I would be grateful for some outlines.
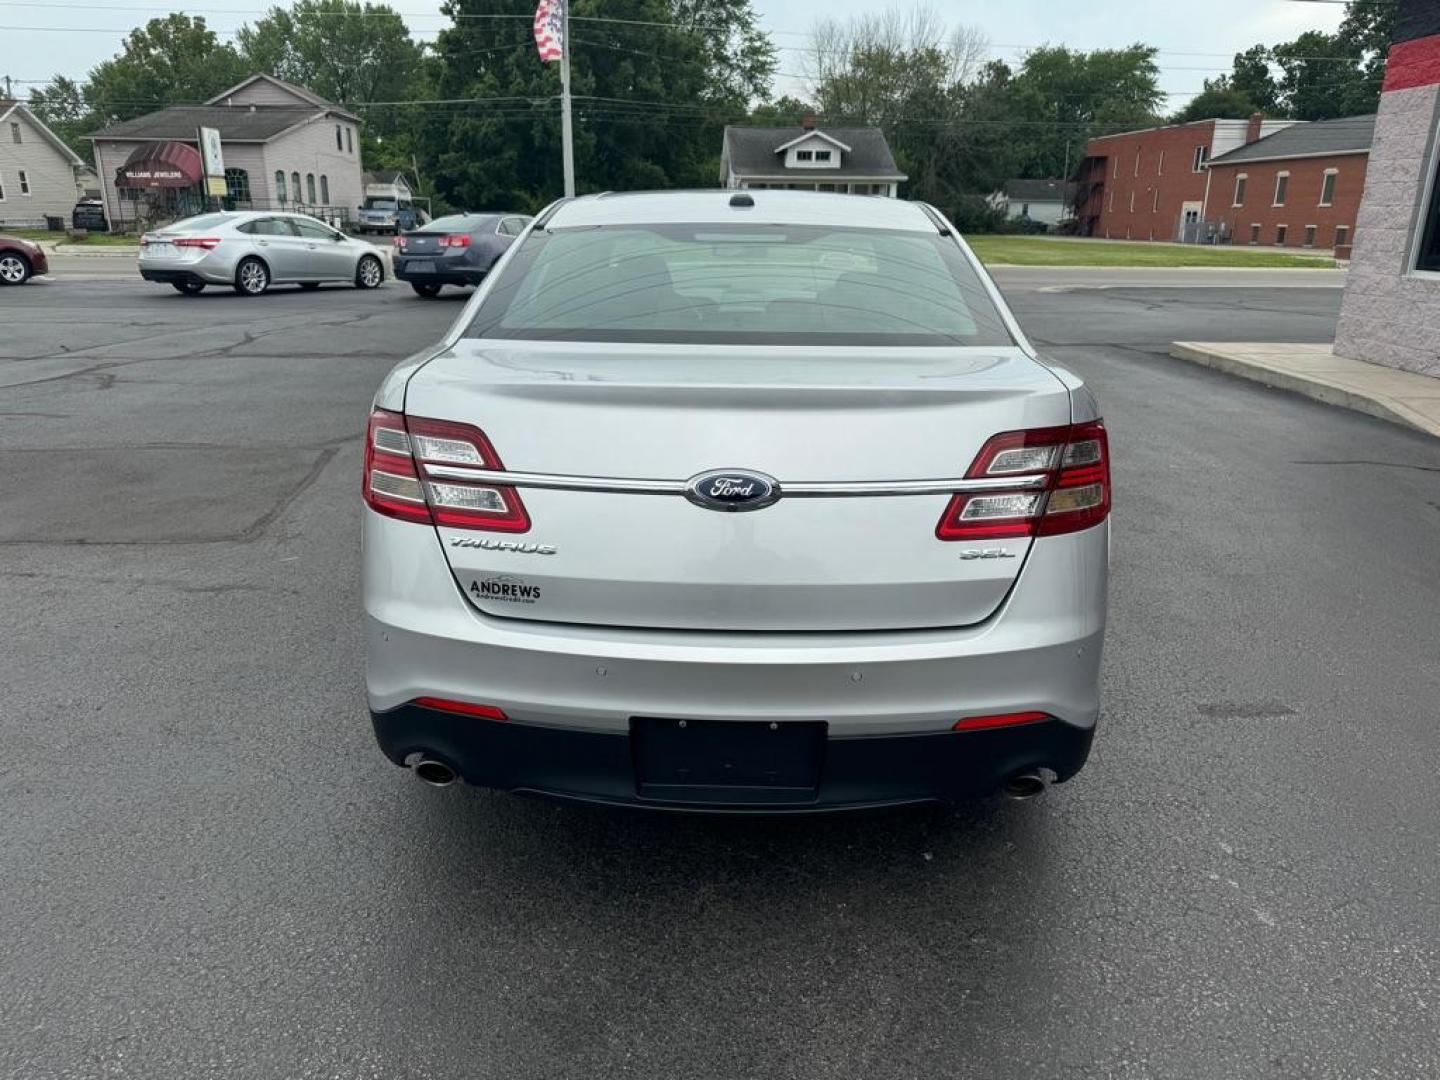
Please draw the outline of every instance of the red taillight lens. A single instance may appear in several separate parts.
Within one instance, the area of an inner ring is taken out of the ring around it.
[[[464,248],[471,246],[471,238],[469,234],[448,234],[441,238],[439,247]]]
[[[402,249],[406,248],[408,241],[404,235],[396,235],[393,240],[393,246],[398,249]]]
[[[219,246],[222,241],[216,237],[180,237],[172,241],[175,246],[183,248],[192,247],[212,250]]]
[[[1011,726],[1049,719],[1049,715],[1042,712],[1030,711],[1002,714],[970,717],[959,720],[953,726],[952,730],[959,731],[984,729]]]
[[[476,427],[455,422],[408,416],[377,408],[371,415],[368,427],[363,492],[367,504],[378,512],[401,519],[450,527],[525,533],[531,524],[515,488],[430,474],[426,466],[437,465],[503,471],[504,467],[488,438]]]
[[[434,709],[500,721],[508,720],[507,714],[500,707],[455,700],[430,697],[420,697],[413,700],[411,704]]]
[[[955,494],[942,516],[935,533],[943,541],[999,539],[1053,535],[1086,529],[1104,520],[1110,510],[1110,482],[1107,434],[1101,420],[1079,424],[1002,433],[988,440],[965,475],[970,479],[1014,477],[1020,479],[1044,478],[1044,486]]]

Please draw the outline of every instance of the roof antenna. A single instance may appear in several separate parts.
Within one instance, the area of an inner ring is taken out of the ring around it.
[[[752,196],[746,193],[741,192],[732,195],[729,201],[730,207],[745,208],[749,208],[755,206],[754,201]]]

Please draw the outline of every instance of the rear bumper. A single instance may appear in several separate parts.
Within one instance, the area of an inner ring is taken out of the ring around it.
[[[405,257],[397,257],[393,259],[394,275],[398,280],[423,284],[427,283],[439,285],[470,286],[480,285],[485,276],[485,271],[477,267],[468,265],[446,266],[438,259],[430,259],[437,264],[433,271],[412,272],[407,266],[411,260]]]
[[[463,598],[432,527],[396,521],[365,509],[363,546],[367,695],[381,747],[397,763],[414,751],[441,757],[472,783],[647,805],[636,794],[628,749],[632,717],[760,722],[825,721],[827,767],[814,808],[962,797],[992,791],[1012,774],[1030,768],[1051,768],[1063,779],[1083,765],[1097,717],[1108,569],[1108,526],[1036,541],[1010,594],[995,614],[976,626],[907,631],[766,634],[593,627],[487,616]],[[1005,729],[952,733],[957,719],[1023,711],[1041,712],[1055,719]],[[501,724],[410,705],[424,696],[497,706],[511,719]],[[562,765],[545,764],[551,752]]]
[[[234,266],[226,264],[216,265],[202,259],[194,264],[174,266],[139,265],[140,274],[144,280],[161,283],[190,282],[201,284],[231,284],[234,280]]]
[[[1069,779],[1084,765],[1093,737],[1093,728],[1078,728],[1055,719],[991,730],[825,739],[818,786],[812,798],[770,801],[751,790],[732,798],[710,795],[682,799],[645,797],[638,782],[631,735],[627,732],[588,731],[479,719],[411,704],[371,715],[379,747],[398,766],[414,753],[448,763],[468,784],[574,800],[660,809],[713,812],[792,813],[958,800],[986,796],[1019,773],[1048,767],[1060,782]]]

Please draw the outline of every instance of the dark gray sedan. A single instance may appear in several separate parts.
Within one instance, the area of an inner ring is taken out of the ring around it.
[[[393,264],[395,277],[410,283],[415,292],[423,297],[434,297],[444,285],[477,286],[500,256],[528,225],[531,218],[525,215],[490,213],[464,213],[438,218],[419,229],[396,236]]]

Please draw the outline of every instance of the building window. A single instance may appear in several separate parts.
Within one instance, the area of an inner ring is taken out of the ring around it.
[[[1113,179],[1118,179],[1119,171],[1118,153],[1113,161],[1112,176]]]
[[[832,152],[829,150],[816,150],[814,153],[814,157],[817,162],[827,162],[831,160]]]
[[[22,145],[23,141],[21,125],[17,122],[11,122],[10,126],[13,143]]]
[[[337,151],[343,151],[342,134],[342,127],[338,123],[335,127],[335,138]]]
[[[1349,230],[1348,226],[1337,226],[1335,230],[1335,238],[1334,242],[1335,246],[1342,246],[1347,244],[1349,240]]]
[[[347,146],[347,152],[354,154],[353,134],[353,130],[347,127],[345,130]]]
[[[1134,169],[1133,174],[1136,178],[1140,175],[1141,157],[1141,152],[1138,148],[1135,155]]]
[[[1163,175],[1163,168],[1165,153],[1164,149],[1161,149],[1158,154],[1157,167],[1157,176]]]
[[[1158,187],[1152,190],[1152,213],[1158,213],[1159,191]]]
[[[5,193],[3,181],[3,173],[0,173],[0,202],[5,201]]]
[[[322,174],[320,177],[320,186],[321,202],[328,206],[330,202],[330,197],[328,183],[328,176]]]
[[[809,150],[797,150],[795,154],[796,161],[809,161],[813,160],[813,151]]]
[[[287,203],[286,177],[283,170],[277,170],[275,174],[275,198],[282,207]]]
[[[224,174],[226,182],[228,199],[236,203],[250,203],[252,200],[250,184],[247,170],[236,168],[227,168]]]
[[[1192,171],[1198,173],[1204,170],[1208,157],[1208,147],[1205,145],[1195,146],[1193,156]]]
[[[1107,200],[1106,213],[1113,212],[1114,196],[1114,191],[1112,188],[1107,195]]]
[[[1232,206],[1239,207],[1244,205],[1245,196],[1248,177],[1247,174],[1242,173],[1237,175],[1236,179]]]
[[[1324,206],[1331,206],[1333,202],[1338,174],[1336,169],[1327,169],[1324,174],[1319,205]]]
[[[1418,241],[1415,266],[1415,270],[1440,273],[1440,149],[1431,163],[1428,206],[1425,208]],[[1338,228],[1336,245],[1341,243]]]
[[[1278,207],[1285,205],[1288,188],[1289,172],[1281,172],[1277,174],[1274,194],[1273,205]]]
[[[1288,232],[1288,226],[1284,224],[1276,225],[1275,240],[1275,246],[1285,246]]]
[[[26,170],[18,170],[18,177],[22,196],[27,196],[31,195],[31,190],[27,172]]]
[[[1304,235],[1304,247],[1314,247],[1316,242],[1317,228],[1315,225],[1306,225]]]
[[[1261,223],[1253,223],[1250,227],[1250,236],[1249,243],[1252,245],[1259,245],[1261,236]]]
[[[306,191],[307,201],[313,205],[317,202],[315,179],[314,174],[306,174]]]
[[[291,187],[294,201],[298,204],[302,197],[301,179],[299,172],[291,172]]]
[[[1131,214],[1134,212],[1135,202],[1135,191],[1132,189],[1129,195],[1129,203],[1128,210]]]

